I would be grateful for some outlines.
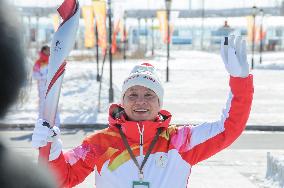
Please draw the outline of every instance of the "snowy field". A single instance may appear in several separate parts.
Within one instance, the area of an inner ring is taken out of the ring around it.
[[[129,73],[133,66],[146,61],[156,66],[164,83],[165,91],[164,104],[163,108],[168,110],[173,114],[172,123],[182,124],[185,123],[198,123],[217,120],[226,102],[228,91],[228,76],[219,54],[197,51],[172,51],[170,63],[170,82],[166,83],[166,56],[165,52],[156,52],[155,58],[150,60],[141,60],[113,61],[113,86],[115,98],[115,102],[120,102],[121,85],[124,79]],[[93,61],[69,61],[64,78],[59,107],[62,124],[84,124],[107,123],[108,106],[109,72],[109,63],[107,59],[105,66],[102,87],[101,113],[98,113],[98,92],[99,84],[96,80],[96,63]],[[255,92],[251,114],[247,125],[284,125],[284,52],[263,53],[263,64],[259,64],[259,56],[255,56],[256,67],[252,72],[254,76]],[[37,110],[38,102],[36,81],[30,79],[18,103],[11,108],[7,116],[2,122],[7,123],[34,123],[37,117]],[[70,54],[77,55],[84,52],[74,51]],[[248,61],[251,61],[250,56],[248,56]]]

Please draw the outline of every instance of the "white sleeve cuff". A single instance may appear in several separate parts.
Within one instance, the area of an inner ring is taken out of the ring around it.
[[[54,140],[51,144],[50,154],[49,157],[49,161],[53,161],[53,160],[57,159],[62,151],[62,143],[61,139],[58,139]]]

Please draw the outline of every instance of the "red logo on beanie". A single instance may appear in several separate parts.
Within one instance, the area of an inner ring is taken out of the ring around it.
[[[144,64],[140,64],[142,65],[154,67],[152,64],[148,63],[142,63]]]

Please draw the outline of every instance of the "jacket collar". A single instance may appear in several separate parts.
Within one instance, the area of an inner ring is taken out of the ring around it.
[[[49,60],[49,56],[43,53],[44,52],[39,52],[39,61],[43,62],[47,64]]]
[[[161,110],[155,121],[129,121],[126,119],[126,115],[122,106],[118,104],[112,104],[109,109],[109,125],[111,128],[121,126],[122,130],[130,142],[139,142],[139,133],[138,126],[142,127],[143,125],[144,127],[144,132],[143,136],[144,142],[145,143],[152,140],[154,137],[156,133],[158,128],[162,127],[166,129],[169,125],[171,119],[171,115],[168,111],[164,110]]]

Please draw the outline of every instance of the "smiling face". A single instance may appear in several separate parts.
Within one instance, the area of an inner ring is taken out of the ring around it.
[[[151,90],[145,87],[136,85],[136,86],[131,87],[126,91],[124,96],[123,97],[122,105],[129,120],[134,121],[155,120],[156,116],[157,116],[159,111],[160,111],[160,106],[158,96]]]

